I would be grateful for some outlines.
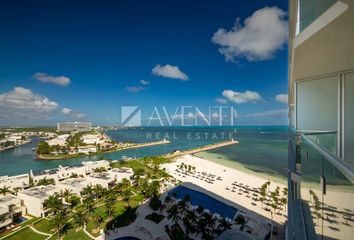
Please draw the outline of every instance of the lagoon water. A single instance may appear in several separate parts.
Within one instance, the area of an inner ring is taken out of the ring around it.
[[[20,146],[13,149],[0,152],[0,176],[5,175],[14,175],[24,173],[28,173],[31,169],[36,170],[54,168],[60,165],[64,166],[78,164],[84,161],[95,161],[103,158],[107,159],[120,160],[123,156],[132,157],[139,157],[157,155],[169,153],[175,150],[181,150],[194,148],[220,141],[224,141],[233,138],[241,143],[198,153],[197,155],[232,167],[241,168],[259,174],[264,174],[285,180],[287,172],[287,126],[258,126],[256,127],[224,127],[158,127],[132,128],[114,131],[108,131],[107,134],[113,139],[117,141],[146,142],[163,140],[165,138],[170,140],[169,144],[158,145],[154,146],[120,151],[99,155],[60,160],[35,160],[35,153],[31,150],[38,142],[40,138],[33,138],[32,143]]]

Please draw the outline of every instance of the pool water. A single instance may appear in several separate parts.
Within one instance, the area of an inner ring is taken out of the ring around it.
[[[17,224],[20,224],[28,220],[28,219],[22,216],[18,218],[13,221]]]
[[[233,219],[235,215],[238,210],[237,209],[222,202],[208,195],[198,191],[187,188],[183,186],[177,186],[177,187],[169,192],[169,195],[176,194],[176,198],[179,199],[183,199],[187,194],[190,198],[191,205],[196,205],[208,210],[212,213],[216,213],[226,218]]]

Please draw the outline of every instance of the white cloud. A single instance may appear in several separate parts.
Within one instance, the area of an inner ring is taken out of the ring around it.
[[[276,51],[282,48],[286,42],[288,37],[288,22],[284,19],[287,13],[276,7],[265,7],[254,12],[251,16],[244,20],[244,25],[242,26],[238,17],[234,26],[229,32],[223,28],[218,29],[214,34],[212,38],[212,42],[221,46],[218,51],[225,56],[226,61],[233,61],[237,58],[244,58],[250,61],[259,61],[273,58]]]
[[[62,113],[70,118],[77,119],[82,119],[86,117],[86,115],[82,113],[75,111],[73,111],[73,110],[69,108],[63,107],[61,111]]]
[[[280,94],[276,95],[275,100],[276,98],[276,101],[281,103],[288,104],[288,94]]]
[[[30,89],[28,89],[21,87],[15,87],[13,90],[0,94],[0,118],[14,119],[17,118],[33,119],[48,118],[48,114],[52,112],[57,109],[58,105],[56,102],[50,100],[45,96],[38,94],[33,93]]]
[[[145,80],[140,80],[140,83],[143,85],[148,85],[151,83],[149,81]]]
[[[145,89],[141,86],[128,86],[127,88],[126,86],[126,91],[134,93],[140,92],[141,91]]]
[[[33,77],[34,78],[39,81],[43,83],[51,83],[63,86],[66,86],[70,84],[70,78],[63,76],[56,76],[58,77],[48,75],[45,73],[38,72],[34,74]]]
[[[73,116],[78,119],[82,119],[86,117],[87,116],[83,113],[74,113]]]
[[[227,100],[223,98],[216,98],[215,101],[220,104],[226,104]]]
[[[222,94],[228,101],[233,102],[238,104],[243,103],[252,102],[254,103],[259,101],[263,99],[262,98],[260,94],[256,92],[250,91],[248,90],[243,93],[239,92],[236,92],[232,90],[224,90]]]
[[[72,109],[64,107],[62,110],[62,113],[65,114],[70,114],[72,111]]]
[[[167,64],[164,66],[160,66],[158,63],[152,70],[152,72],[154,75],[168,78],[178,79],[183,81],[187,81],[189,79],[187,75],[180,70],[179,67]]]
[[[30,111],[35,112],[49,112],[53,111],[57,108],[58,104],[54,101],[50,101],[47,97],[38,94],[34,94],[31,90],[21,87],[16,87],[11,91],[0,94],[0,107],[16,110]]]
[[[277,109],[273,110],[270,110],[262,112],[247,114],[243,117],[267,117],[282,116],[286,116],[288,112],[288,109]]]

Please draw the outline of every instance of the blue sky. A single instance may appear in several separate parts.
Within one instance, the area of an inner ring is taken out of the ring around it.
[[[50,125],[63,120],[87,120],[95,124],[108,125],[120,123],[120,107],[126,105],[137,105],[142,109],[144,119],[149,117],[154,106],[165,106],[172,114],[177,107],[185,105],[196,106],[203,110],[214,105],[234,106],[238,115],[236,122],[241,125],[272,125],[287,124],[286,108],[287,78],[287,1],[140,1],[10,1],[3,3],[0,12],[0,125]]]

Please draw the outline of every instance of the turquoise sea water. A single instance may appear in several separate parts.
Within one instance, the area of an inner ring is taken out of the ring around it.
[[[159,127],[133,128],[115,131],[108,131],[107,134],[113,139],[119,141],[146,142],[163,140],[165,138],[170,140],[169,144],[158,145],[144,148],[131,149],[99,155],[78,158],[59,160],[35,160],[35,153],[31,150],[38,142],[39,138],[33,138],[32,143],[17,147],[17,148],[0,152],[0,175],[14,175],[24,173],[28,173],[30,169],[37,170],[69,165],[78,164],[83,161],[98,160],[103,157],[110,159],[120,159],[124,156],[131,157],[139,157],[165,154],[173,151],[194,148],[215,142],[227,140],[232,137],[241,143],[224,147],[208,151],[208,153],[224,157],[230,161],[235,161],[252,171],[286,177],[287,167],[287,126],[268,126],[260,127],[256,127],[235,127],[215,127],[173,127],[163,128]]]

